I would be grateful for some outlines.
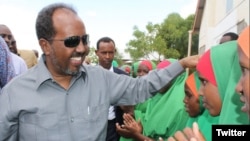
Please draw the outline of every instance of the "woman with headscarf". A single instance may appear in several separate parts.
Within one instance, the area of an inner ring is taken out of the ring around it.
[[[119,68],[124,71],[129,75],[131,75],[131,66],[126,64],[124,65],[123,65]]]
[[[201,83],[199,94],[203,96],[203,105],[212,117],[218,117],[218,121],[217,124],[234,124],[236,125],[249,124],[249,120],[245,114],[239,110],[242,105],[238,99],[234,88],[241,75],[241,71],[240,69],[237,51],[237,41],[232,41],[213,47],[205,53],[200,59],[198,63],[196,68],[198,72]],[[197,127],[194,123],[195,127],[194,129],[187,129],[183,132],[185,134],[189,131],[197,130]],[[194,132],[197,137],[201,139],[201,134],[196,134],[199,132]],[[180,136],[175,135],[176,140],[180,140]],[[172,138],[168,141],[173,141],[174,139]]]
[[[149,60],[144,60],[140,62],[138,66],[137,72],[137,76],[140,77],[148,74],[149,72],[150,71],[154,69],[155,69],[155,65],[154,62],[153,62]]]
[[[136,120],[141,119],[141,117],[143,117],[146,111],[148,103],[149,100],[147,100],[142,103],[140,103],[136,105],[132,105],[122,106],[122,109],[127,112],[124,113],[130,113],[128,114],[124,114],[124,118],[126,118],[126,115],[130,116],[133,120],[134,117]],[[155,64],[153,64],[153,62],[149,60],[142,60],[144,61],[139,61],[132,64],[132,69],[133,77],[142,77],[148,74],[151,70],[155,69]],[[126,130],[119,130],[121,129],[119,125],[117,125],[117,131],[121,136],[120,141],[133,141],[133,139],[128,137],[130,133],[126,132],[124,131]],[[126,137],[128,138],[123,138]],[[125,120],[124,122],[126,122]]]
[[[139,62],[137,70],[137,77],[142,77],[148,74],[150,71],[155,69],[156,68],[154,62],[153,62],[149,60],[144,60],[140,62]],[[143,116],[146,111],[147,105],[149,100],[144,101],[146,102],[140,103],[136,105],[135,106],[134,113],[135,111],[137,116],[135,117],[139,119],[139,117]]]
[[[250,106],[250,101],[249,92],[250,94],[249,85],[250,85],[249,83],[250,75],[249,77],[250,70],[249,72],[250,66],[249,58],[250,34],[250,26],[248,26],[248,27],[244,29],[242,33],[240,35],[238,41],[238,48],[239,62],[241,67],[242,73],[241,77],[238,82],[236,89],[237,93],[240,94],[240,98],[241,100],[244,104],[241,109],[244,112],[248,114],[248,118],[250,118],[250,111],[249,104]]]
[[[137,62],[132,63],[131,68],[131,76],[135,78],[136,76],[137,78],[137,73],[138,67],[140,63],[140,61],[135,61]]]
[[[0,69],[1,67],[0,72],[0,91],[1,89],[1,88],[5,86],[5,84],[6,84],[15,76],[15,72],[13,63],[12,61],[10,52],[8,47],[6,43],[0,35]]]
[[[204,109],[203,105],[201,100],[202,100],[199,96],[198,92],[200,85],[197,72],[196,71],[189,75],[185,83],[185,96],[183,100],[183,101],[185,105],[186,111],[189,115],[189,119],[187,123],[187,126],[191,126],[194,121],[197,121],[198,118],[201,113],[203,113]]]
[[[212,117],[207,110],[204,109],[201,96],[199,96],[198,91],[200,87],[200,81],[198,77],[197,71],[194,71],[187,79],[185,85],[185,93],[186,95],[183,101],[185,103],[186,111],[188,112],[189,116],[189,118],[186,126],[188,127],[192,127],[193,123],[196,122],[200,126],[200,130],[204,136],[206,140],[207,141],[213,140],[212,139],[212,124],[216,124],[218,121],[218,117]]]
[[[119,65],[117,61],[115,60],[112,61],[112,66],[115,67],[119,67]]]
[[[237,82],[240,77],[241,73],[238,59],[237,50],[237,41],[231,41],[226,43],[225,43],[215,47],[205,53],[202,57],[197,65],[197,69],[201,82],[200,93],[203,97],[203,101],[205,108],[209,111],[210,115],[215,116],[219,116],[218,124],[246,124],[249,122],[245,116],[242,116],[242,112],[240,110],[240,106],[242,105],[235,94],[235,87]]]
[[[184,97],[184,85],[187,73],[185,72],[179,76],[172,81],[171,85],[167,85],[163,88],[152,98],[147,101],[147,106],[144,113],[140,115],[135,112],[135,116],[137,120],[140,119],[139,126],[140,124],[143,126],[138,128],[138,125],[132,123],[132,119],[127,117],[128,115],[124,116],[128,119],[123,127],[123,128],[131,131],[131,137],[135,140],[158,140],[159,137],[166,139],[178,130],[179,130],[185,127],[188,117],[188,115],[185,110],[184,105],[182,101]],[[167,59],[157,65],[157,69],[161,69],[161,68],[165,67],[171,63]],[[140,130],[133,129],[137,128]],[[132,125],[131,127],[130,122]]]

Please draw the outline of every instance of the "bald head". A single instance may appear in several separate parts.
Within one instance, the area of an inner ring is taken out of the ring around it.
[[[5,41],[8,46],[10,46],[11,41],[12,37],[12,35],[11,31],[6,25],[2,24],[0,24],[0,35]]]
[[[63,3],[54,3],[56,4],[47,5],[49,6],[45,7],[40,11],[36,20],[36,32],[38,40],[42,38],[46,39],[50,39],[55,36],[56,32],[53,23],[53,16],[56,10],[61,9],[66,9],[76,14],[77,16],[77,12],[71,7],[70,6]]]

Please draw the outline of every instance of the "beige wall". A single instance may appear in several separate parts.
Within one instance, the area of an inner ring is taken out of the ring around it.
[[[236,0],[237,3],[238,1],[237,5],[239,5],[237,9],[238,9],[237,12],[238,17],[237,18],[238,22],[237,20],[238,24],[239,24],[243,22],[244,22],[245,25],[244,26],[250,25],[249,12],[249,0]],[[238,29],[238,33],[242,33],[240,32],[245,28],[243,27],[239,27]],[[241,2],[243,3],[240,3]]]
[[[249,25],[249,0],[232,0],[233,4],[231,9],[227,11],[226,5],[229,0],[206,0],[206,3],[204,9],[199,35],[199,53],[201,54],[213,46],[218,44],[218,42],[223,34],[227,32],[234,32],[239,34],[245,26]],[[205,49],[200,48],[202,47],[205,48]]]

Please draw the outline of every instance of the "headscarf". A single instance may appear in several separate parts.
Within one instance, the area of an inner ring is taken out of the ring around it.
[[[194,96],[199,99],[200,106],[201,104],[200,108],[205,108],[202,105],[202,100],[200,99],[199,98],[198,89],[199,91],[200,82],[198,87],[196,84],[197,83],[201,81],[198,80],[197,82],[196,77],[198,78],[197,72],[196,71],[194,72],[187,77],[189,78],[187,78],[185,83],[191,91]],[[185,126],[192,127],[193,122],[197,121],[197,120],[199,116],[199,115],[195,117],[189,117],[188,122],[187,120],[187,125]]]
[[[192,127],[193,123],[193,122],[197,122],[199,126],[199,128],[202,133],[207,141],[211,141],[212,139],[212,124],[214,124],[218,123],[218,117],[212,117],[207,110],[203,107],[202,102],[202,97],[198,95],[198,93],[200,86],[200,81],[198,78],[198,76],[197,71],[195,71],[187,78],[186,83],[189,87],[194,95],[198,97],[199,97],[200,107],[200,115],[199,115],[196,117],[189,117],[189,118],[186,125],[188,127]]]
[[[249,58],[249,53],[250,39],[250,35],[249,37],[250,31],[250,26],[248,26],[248,27],[244,29],[242,33],[240,35],[238,39],[238,42],[239,46],[247,57]]]
[[[219,120],[219,124],[249,124],[249,121],[247,115],[242,112],[240,108],[244,105],[243,104],[239,99],[236,93],[235,88],[241,76],[241,69],[239,63],[239,59],[237,51],[237,41],[231,41],[220,46],[216,49],[211,50],[211,57],[215,74],[216,80],[217,81],[220,94],[224,94],[223,102]]]
[[[146,66],[149,70],[150,71],[156,68],[156,66],[154,62],[149,60],[144,60],[140,62],[139,63],[138,68],[141,64],[142,65]],[[147,108],[148,102],[148,100],[145,101],[136,105],[135,110],[141,112],[141,113],[145,113]]]
[[[6,85],[8,81],[9,82],[15,75],[15,72],[14,67],[11,56],[11,54],[8,47],[6,43],[3,39],[4,38],[0,37],[0,86],[1,84],[0,88],[1,88]]]
[[[140,62],[139,65],[142,65],[140,64],[147,66],[148,69],[151,70],[155,69],[156,67],[155,63],[152,61],[148,60],[144,60]]]
[[[168,66],[170,63],[171,65],[171,62],[167,60],[165,60],[161,61],[161,62],[157,64],[157,69],[161,69]]]
[[[119,68],[121,69],[129,74],[131,74],[131,66],[127,65],[123,65]]]
[[[172,135],[178,130],[182,130],[185,126],[188,118],[188,114],[186,112],[184,107],[184,103],[182,102],[185,95],[184,92],[184,85],[187,75],[185,71],[184,73],[183,73],[173,80],[171,87],[165,92],[165,94],[158,93],[153,97],[148,100],[146,112],[142,115],[137,115],[139,114],[135,113],[136,119],[140,118],[143,126],[143,134],[151,138],[157,139],[160,137],[167,139],[168,137]]]
[[[137,72],[140,61],[136,61],[138,62],[134,62],[131,67],[132,72],[131,70],[131,72],[133,77],[137,77]]]
[[[240,109],[242,105],[243,104],[239,101],[235,91],[235,87],[239,79],[241,74],[241,70],[240,69],[237,51],[237,42],[235,41],[230,41],[211,48],[209,52],[211,52],[209,56],[212,64],[212,70],[214,74],[217,85],[222,103],[222,108],[220,113],[219,118],[218,124],[248,124],[248,117],[244,114],[242,113]],[[207,64],[207,62],[205,61],[201,63]],[[202,56],[200,60],[203,60],[201,59],[205,56]],[[206,59],[207,61],[210,59]],[[200,62],[198,62],[198,66]],[[207,54],[209,53],[204,53]]]
[[[198,92],[200,84],[199,82],[201,81],[197,80],[198,76],[197,77],[197,72],[194,72],[190,75],[189,75],[186,81],[187,86],[188,86],[194,95],[194,96],[198,98],[199,96]]]
[[[189,75],[186,81],[186,83],[196,98],[197,97],[199,99],[200,109],[200,115],[205,109],[203,105],[202,98],[199,94],[200,82],[197,71],[194,71],[193,73]]]
[[[156,63],[154,61],[150,60],[150,61],[152,65],[153,69],[156,69]]]
[[[210,50],[206,51],[200,59],[198,63],[196,68],[198,72],[208,80],[208,81],[216,86],[217,86],[214,73],[212,66],[210,55]]]
[[[209,110],[205,109],[201,116],[198,117],[197,122],[201,131],[207,140],[211,140],[212,135],[211,130],[212,132],[212,124],[248,124],[248,117],[239,110],[242,104],[238,99],[234,89],[238,79],[239,79],[241,73],[238,61],[238,57],[236,51],[237,46],[236,41],[230,41],[223,44],[213,47],[209,51],[210,53],[209,58],[211,59],[206,59],[207,61],[210,60],[212,65],[212,70],[209,71],[213,71],[218,90],[222,101],[222,108],[219,116],[213,117],[209,114]],[[207,64],[206,60],[202,63]],[[200,61],[199,61],[197,66],[199,65]],[[200,60],[202,60],[202,56]]]
[[[113,60],[112,63],[113,68],[114,67],[118,67],[119,66],[116,60]]]

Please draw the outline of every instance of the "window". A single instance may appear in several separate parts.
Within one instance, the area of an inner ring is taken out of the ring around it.
[[[230,12],[232,10],[233,6],[233,0],[226,0],[226,13]]]

